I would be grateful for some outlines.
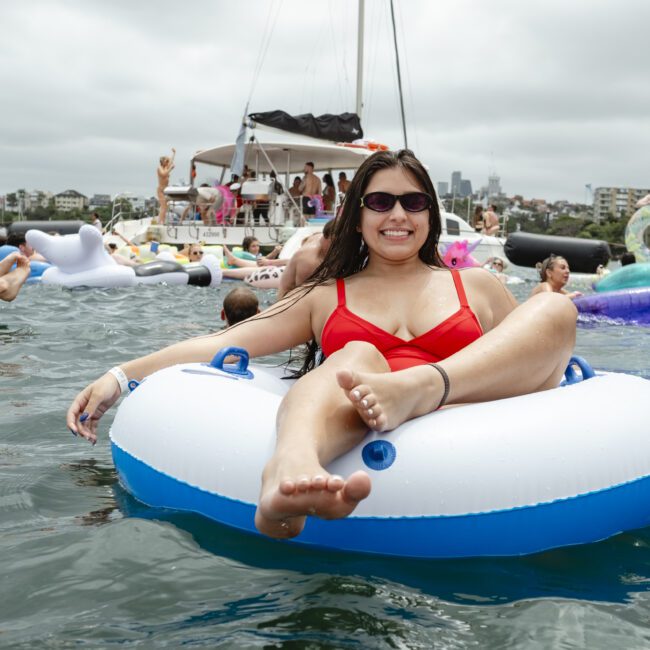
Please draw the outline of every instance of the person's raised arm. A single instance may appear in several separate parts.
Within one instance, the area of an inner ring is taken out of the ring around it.
[[[293,295],[245,321],[215,334],[193,338],[167,347],[159,351],[122,364],[108,372],[80,392],[76,397],[67,412],[67,425],[73,433],[78,434],[94,443],[97,437],[98,420],[118,399],[126,382],[131,379],[140,380],[158,370],[180,363],[207,362],[222,348],[232,346],[245,348],[252,358],[284,351],[307,341],[313,336],[311,325],[312,293],[299,296]]]
[[[135,244],[130,240],[116,230],[112,230],[110,234],[117,236],[123,240],[127,245],[131,246],[135,246]]]

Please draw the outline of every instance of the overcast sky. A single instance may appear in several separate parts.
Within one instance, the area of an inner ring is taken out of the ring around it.
[[[123,0],[24,0],[0,4],[0,195],[20,188],[59,191],[72,188],[87,194],[127,191],[146,196],[154,195],[157,159],[175,146],[178,153],[172,183],[188,179],[189,158],[195,150],[233,142],[248,98],[251,112],[281,109],[294,114],[353,111],[355,107],[357,8],[353,0],[229,0]],[[452,170],[461,170],[475,188],[486,183],[489,172],[499,173],[504,192],[534,198],[586,200],[585,185],[650,187],[650,0],[395,0],[409,145],[429,167],[433,181],[449,180]],[[367,136],[394,146],[403,146],[388,0],[367,0],[363,126]]]

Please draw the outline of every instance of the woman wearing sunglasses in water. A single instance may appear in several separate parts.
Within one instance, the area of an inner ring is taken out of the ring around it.
[[[372,490],[369,475],[361,470],[345,478],[331,475],[324,469],[332,460],[359,443],[369,429],[388,430],[413,417],[433,411],[444,404],[487,401],[550,388],[558,384],[574,345],[576,312],[571,302],[552,292],[535,297],[521,306],[494,276],[483,269],[450,270],[443,267],[436,249],[441,229],[439,210],[432,183],[425,169],[409,150],[396,152],[377,152],[362,164],[350,185],[341,214],[336,220],[330,248],[309,281],[260,314],[217,334],[195,338],[116,367],[78,394],[68,412],[68,427],[94,442],[99,418],[118,398],[126,379],[140,379],[157,370],[180,362],[208,361],[223,346],[245,347],[253,357],[271,354],[308,342],[321,344],[327,359],[315,368],[313,354],[306,359],[305,372],[286,395],[277,414],[277,446],[263,473],[261,493],[255,519],[259,531],[276,538],[299,535],[307,514],[328,518],[346,517]]]

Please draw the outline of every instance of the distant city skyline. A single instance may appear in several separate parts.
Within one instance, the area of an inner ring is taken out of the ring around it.
[[[336,113],[355,110],[357,4],[334,0],[315,19],[301,1],[284,0],[275,17],[268,2],[253,10],[249,4],[215,0],[195,0],[190,11],[180,11],[177,2],[159,0],[154,9],[149,3],[56,0],[52,2],[0,3],[3,32],[0,64],[0,195],[20,188],[76,189],[84,194],[128,192],[149,197],[155,192],[158,157],[178,149],[172,183],[188,180],[190,159],[196,150],[234,141],[246,105],[250,111],[281,109],[291,113]],[[626,0],[616,9],[606,0],[548,0],[528,3],[395,0],[395,5],[409,145],[429,168],[432,179],[447,181],[455,169],[480,187],[496,169],[508,193],[584,202],[585,185],[645,187],[650,167],[650,85],[646,83],[650,48],[650,4],[644,0]],[[384,3],[367,3],[362,123],[366,136],[397,148],[403,144],[389,13]],[[65,32],[52,28],[64,20]]]

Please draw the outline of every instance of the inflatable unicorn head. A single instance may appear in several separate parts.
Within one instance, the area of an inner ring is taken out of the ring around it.
[[[54,236],[38,230],[27,230],[26,241],[38,252],[54,265],[43,273],[42,281],[47,284],[59,284],[65,286],[128,286],[135,283],[135,276],[133,269],[118,265],[105,250],[102,235],[94,226],[86,224],[80,227],[78,234]]]
[[[462,268],[477,267],[481,264],[471,254],[480,243],[482,239],[478,239],[473,244],[469,244],[467,240],[457,241],[450,244],[441,246],[440,251],[444,264],[450,268]]]

